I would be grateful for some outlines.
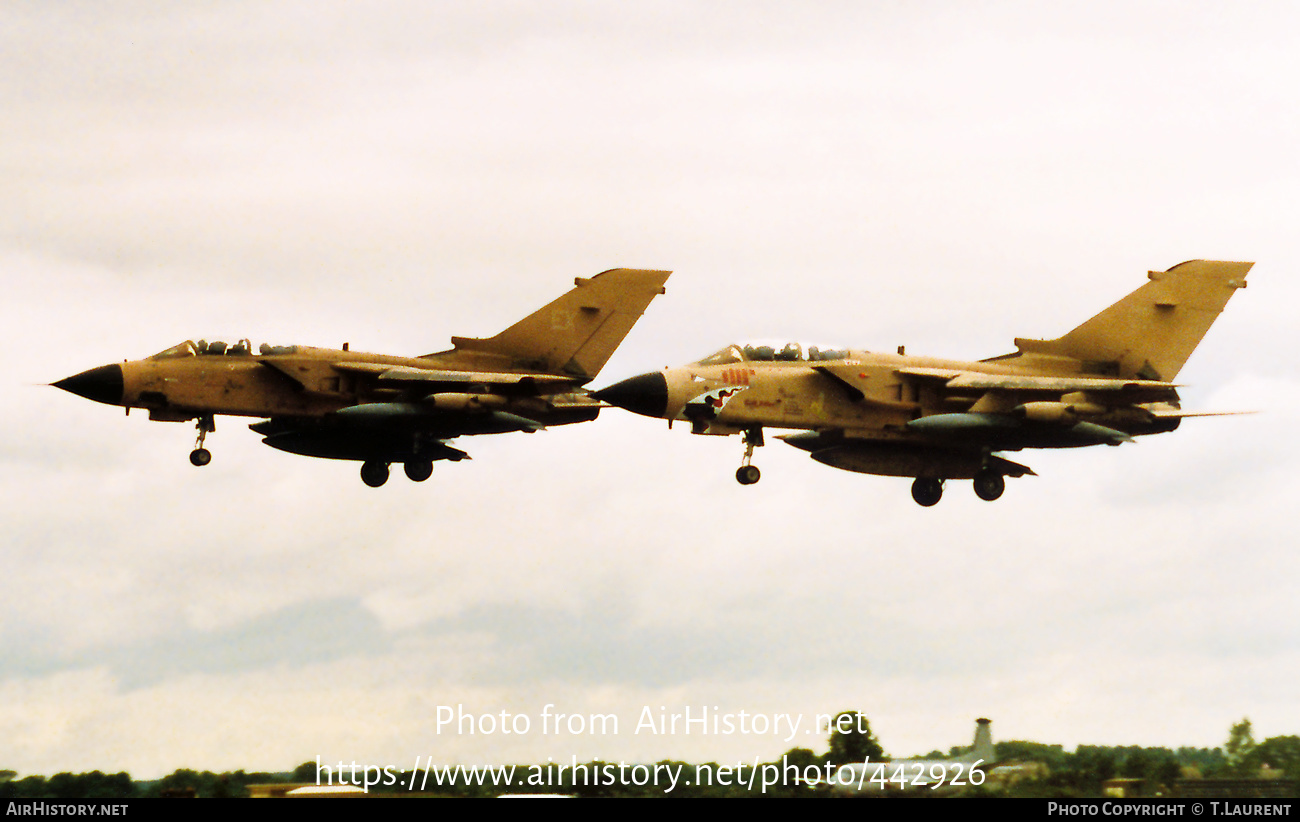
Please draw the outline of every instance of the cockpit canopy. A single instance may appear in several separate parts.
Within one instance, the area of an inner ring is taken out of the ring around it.
[[[750,361],[803,362],[845,359],[849,356],[846,350],[805,344],[798,342],[774,343],[761,342],[745,344],[733,344],[697,362],[696,365],[722,365]]]
[[[252,356],[252,342],[247,339],[241,339],[238,343],[230,344],[219,341],[210,342],[203,340],[196,342],[188,340],[149,357],[154,360],[199,356]],[[257,351],[262,356],[290,354],[297,352],[297,346],[273,346],[263,343]]]

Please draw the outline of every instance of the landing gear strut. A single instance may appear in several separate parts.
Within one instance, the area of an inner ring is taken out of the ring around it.
[[[744,430],[744,439],[746,448],[741,467],[736,471],[736,480],[743,485],[751,485],[757,483],[761,477],[761,473],[759,469],[751,464],[754,448],[764,445],[762,430],[761,426]]]
[[[915,480],[911,490],[914,500],[921,506],[929,507],[938,503],[942,497],[943,489],[943,481],[935,478],[920,477]]]
[[[388,463],[379,461],[365,461],[362,465],[360,471],[361,478],[365,484],[371,487],[379,487],[385,484],[389,477],[389,467]]]
[[[203,447],[205,438],[208,433],[215,431],[215,421],[213,415],[200,415],[197,421],[198,436],[196,442],[195,448],[189,455],[190,462],[197,467],[207,466],[211,461],[212,456],[210,451]]]

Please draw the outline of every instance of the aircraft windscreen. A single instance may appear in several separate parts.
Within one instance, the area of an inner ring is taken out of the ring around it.
[[[696,364],[701,365],[721,365],[740,362],[744,360],[744,355],[739,347],[733,345],[725,348],[709,356],[698,361]]]
[[[699,361],[697,365],[721,365],[749,361],[800,362],[833,360],[847,358],[848,352],[844,350],[805,344],[797,342],[785,343],[759,343],[729,346]]]
[[[194,341],[188,341],[175,345],[148,358],[154,360],[194,356],[198,353]]]

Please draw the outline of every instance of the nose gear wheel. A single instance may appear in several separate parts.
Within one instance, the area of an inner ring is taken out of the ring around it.
[[[744,439],[746,448],[741,467],[736,471],[736,480],[743,485],[751,485],[757,483],[761,477],[761,473],[759,469],[751,464],[754,448],[764,445],[762,427],[753,427],[744,431]]]
[[[198,434],[194,450],[190,453],[189,458],[191,464],[197,467],[207,466],[211,461],[212,456],[210,451],[203,447],[206,435],[211,432],[215,431],[215,421],[213,415],[200,415],[196,425]]]

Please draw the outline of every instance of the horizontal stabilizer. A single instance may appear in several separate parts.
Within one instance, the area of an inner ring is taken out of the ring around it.
[[[1173,408],[1168,409],[1147,409],[1152,416],[1159,419],[1181,419],[1203,417],[1213,417],[1243,415],[1248,415],[1260,413],[1252,410],[1244,411],[1210,412],[1186,412]]]

